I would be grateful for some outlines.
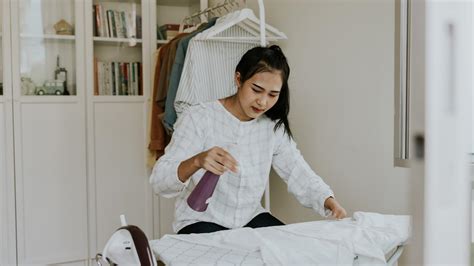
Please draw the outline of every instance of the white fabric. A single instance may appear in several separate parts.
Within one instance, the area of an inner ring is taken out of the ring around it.
[[[223,21],[219,18],[214,26],[198,34],[190,40],[187,50],[182,72],[178,87],[174,104],[176,112],[178,118],[189,106],[198,103],[224,98],[235,93],[236,91],[234,79],[236,66],[245,52],[254,47],[258,46],[259,42],[247,43],[227,42],[200,40],[195,38],[218,26]],[[240,28],[237,27],[229,29],[221,34],[221,36],[246,36],[249,34]]]
[[[388,252],[387,247],[393,248],[406,242],[410,235],[405,233],[410,231],[410,217],[358,212],[354,214],[354,219],[346,219],[338,221],[320,221],[254,229],[242,228],[206,234],[176,235],[165,235],[161,240],[154,240],[149,243],[156,255],[167,265],[197,264],[234,265],[246,264],[251,265],[326,265],[330,264],[345,265],[352,265],[356,256],[363,256],[369,258],[365,263],[382,265],[386,264],[385,253]]]
[[[165,153],[155,164],[150,180],[156,193],[169,198],[178,196],[175,206],[175,219],[173,226],[175,233],[185,226],[200,221],[213,222],[228,228],[237,228],[246,225],[253,217],[265,211],[261,205],[261,201],[269,176],[271,165],[288,185],[288,189],[305,207],[311,207],[325,217],[331,213],[324,208],[324,201],[334,194],[329,187],[310,167],[305,161],[298,150],[294,141],[289,139],[281,127],[274,133],[275,122],[264,116],[246,122],[242,122],[225,109],[219,101],[214,101],[194,106],[179,118],[175,126],[175,130],[169,145],[165,148]],[[182,183],[177,176],[177,170],[180,163],[201,152],[216,146],[225,147],[232,143],[233,148],[229,151],[239,163],[239,173],[227,172],[220,178],[206,211],[202,212],[196,212],[189,207],[186,201],[189,195],[204,173],[202,169],[196,172],[186,183]]]

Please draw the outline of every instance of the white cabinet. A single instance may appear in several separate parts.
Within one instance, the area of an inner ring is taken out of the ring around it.
[[[137,225],[151,238],[159,234],[157,218],[159,219],[158,200],[154,202],[151,187],[147,181],[151,170],[147,168],[148,114],[154,69],[154,50],[165,41],[157,41],[156,32],[157,26],[166,23],[179,23],[183,17],[205,7],[204,1],[194,0],[157,2],[153,0],[0,0],[1,23],[0,44],[0,136],[0,265],[51,264],[88,265],[97,252],[101,251],[110,235],[119,227],[119,214],[125,214],[129,223]],[[95,9],[100,5],[105,11],[110,10],[108,19],[121,18],[111,22],[115,27],[115,35],[103,36],[97,32]],[[104,90],[104,72],[98,66],[113,66],[113,83]],[[134,39],[126,34],[132,27],[135,31]]]
[[[11,1],[11,52],[13,113],[15,186],[17,259],[19,264],[44,264],[85,260],[87,256],[87,200],[86,149],[84,75],[84,29],[81,18],[84,10],[80,0],[53,0],[31,1]],[[53,27],[62,19],[70,25],[63,36]]]

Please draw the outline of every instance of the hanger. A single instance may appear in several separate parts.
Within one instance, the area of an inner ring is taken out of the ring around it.
[[[257,42],[261,40],[260,31],[260,20],[256,17],[251,9],[246,8],[230,13],[223,17],[218,19],[214,26],[199,34],[194,38],[197,40],[216,40],[238,42]],[[274,41],[282,39],[287,39],[287,37],[284,33],[265,23],[264,27],[266,39],[268,41]],[[218,35],[228,29],[235,26],[239,27],[249,34],[250,36],[219,37]]]

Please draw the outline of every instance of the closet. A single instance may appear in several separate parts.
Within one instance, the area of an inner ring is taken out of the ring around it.
[[[159,236],[156,219],[160,217],[152,212],[157,209],[148,180],[150,170],[146,163],[147,153],[148,112],[149,106],[155,50],[167,40],[157,40],[157,27],[169,23],[179,23],[183,18],[207,7],[207,1],[200,0],[1,0],[0,65],[0,265],[30,264],[93,265],[91,259],[100,251],[111,234],[120,226],[119,215],[125,213],[128,223],[138,225],[149,236]],[[105,79],[105,73],[113,74],[113,79]]]

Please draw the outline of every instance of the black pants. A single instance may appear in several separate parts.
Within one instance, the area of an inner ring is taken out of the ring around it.
[[[230,229],[217,224],[209,222],[196,222],[198,223],[191,224],[186,226],[179,231],[178,234],[202,233],[209,233],[224,230]],[[269,213],[265,212],[260,214],[255,217],[246,225],[244,227],[256,228],[261,227],[275,226],[279,225],[283,225],[285,224],[273,216]]]

